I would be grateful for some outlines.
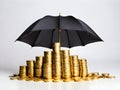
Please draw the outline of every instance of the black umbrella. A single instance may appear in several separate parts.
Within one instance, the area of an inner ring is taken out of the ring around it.
[[[76,46],[83,46],[89,43],[97,42],[98,41],[102,41],[102,40],[89,26],[82,21],[72,16],[62,16],[58,15],[60,16],[46,16],[38,20],[28,27],[17,40],[20,41],[30,44],[32,47],[35,46],[41,46],[45,47],[52,48],[52,44],[55,42],[59,42],[61,43],[61,47],[68,47],[70,48]]]

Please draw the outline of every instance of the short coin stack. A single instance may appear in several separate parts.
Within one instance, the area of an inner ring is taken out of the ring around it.
[[[28,60],[30,61],[26,61],[27,65],[27,74],[28,78],[33,78],[34,76],[34,61],[32,60]]]
[[[26,66],[20,66],[19,74],[20,78],[18,79],[22,79],[20,80],[25,79],[26,79]]]
[[[75,56],[71,56],[72,60],[72,69],[73,73],[72,71],[72,77],[79,77],[79,69],[78,65],[79,67],[78,60],[78,56],[76,54]]]
[[[62,80],[63,78],[65,82],[70,81],[71,81],[71,75],[70,62],[70,51],[68,50],[63,50],[62,49],[61,54],[62,68]]]
[[[38,56],[36,57],[35,70],[35,77],[41,78],[42,76],[42,68],[43,60],[43,56]]]
[[[81,78],[86,78],[87,74],[88,74],[87,61],[86,59],[80,59],[79,62],[79,66],[80,74],[79,74]]]

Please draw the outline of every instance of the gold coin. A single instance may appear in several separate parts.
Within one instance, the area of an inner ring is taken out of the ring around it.
[[[114,76],[110,76],[107,78],[117,78]]]
[[[41,81],[41,79],[39,78],[34,77],[34,81],[37,82]]]
[[[25,80],[27,78],[20,78],[19,76],[18,80]]]
[[[73,77],[72,79],[75,81],[79,80],[81,78],[79,77]]]
[[[61,82],[63,80],[59,79],[54,79],[51,81],[56,82]]]
[[[91,75],[90,77],[86,77],[85,80],[90,81],[88,80],[92,80],[92,79]]]
[[[19,74],[13,74],[13,76],[19,76]]]
[[[44,82],[52,82],[52,79],[43,79]]]
[[[70,78],[66,79],[63,79],[63,82],[69,82],[74,81]]]
[[[105,77],[109,77],[109,73],[103,73],[102,76]]]
[[[10,76],[10,80],[15,80],[19,78],[19,76]]]
[[[30,81],[34,80],[34,78],[26,77],[26,81]]]

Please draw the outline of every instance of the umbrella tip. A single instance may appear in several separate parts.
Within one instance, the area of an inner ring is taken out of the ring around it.
[[[59,16],[61,16],[61,13],[59,11]]]

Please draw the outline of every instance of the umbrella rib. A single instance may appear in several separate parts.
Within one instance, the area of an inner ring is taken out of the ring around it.
[[[78,35],[82,45],[84,46],[85,45],[82,39],[77,30],[76,31],[77,35]]]
[[[67,30],[65,30],[67,35],[68,41],[68,45],[70,49],[70,42],[69,35]]]
[[[41,32],[41,30],[40,30],[34,41],[33,45],[31,46],[34,46],[36,41],[37,41],[37,39],[39,36]]]

